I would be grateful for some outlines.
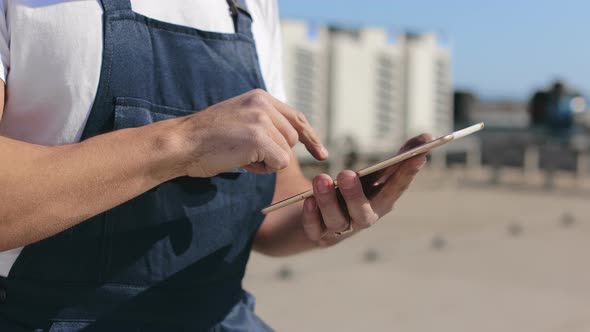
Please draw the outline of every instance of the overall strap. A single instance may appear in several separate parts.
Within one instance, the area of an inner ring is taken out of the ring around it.
[[[252,29],[252,18],[248,10],[247,5],[245,0],[227,0],[230,8],[230,12],[232,16],[236,33],[241,33],[246,35],[253,38]]]
[[[130,10],[132,9],[130,0],[100,0],[102,4],[104,12],[110,11],[121,10]]]

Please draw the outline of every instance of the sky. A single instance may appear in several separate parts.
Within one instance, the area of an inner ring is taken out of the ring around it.
[[[470,89],[483,98],[506,98],[527,99],[536,89],[545,88],[555,79],[561,79],[586,95],[590,96],[590,0],[511,0],[365,0],[361,1],[347,0],[278,0],[281,17],[303,19],[318,23],[330,23],[360,26],[382,26],[398,30],[431,31],[443,37],[451,47],[453,58],[453,81],[457,88]]]

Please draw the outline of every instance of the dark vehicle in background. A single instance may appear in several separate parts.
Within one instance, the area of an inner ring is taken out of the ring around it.
[[[578,93],[572,91],[568,91],[563,83],[558,81],[554,83],[550,90],[546,91],[537,91],[530,100],[529,107],[530,122],[531,126],[549,130],[551,134],[562,135],[566,135],[583,130],[588,127],[588,113],[589,109],[588,100]]]

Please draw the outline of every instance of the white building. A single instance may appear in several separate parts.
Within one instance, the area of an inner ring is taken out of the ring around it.
[[[304,113],[332,149],[342,147],[342,142],[353,140],[361,155],[392,153],[406,138],[421,132],[440,134],[448,132],[452,127],[452,93],[449,50],[438,46],[436,38],[433,34],[401,34],[394,39],[384,28],[345,29],[325,26],[315,28],[302,21],[287,20],[282,22],[285,81],[289,103]],[[297,153],[302,157],[308,155],[300,148]]]
[[[325,35],[320,38],[310,38],[310,28],[307,24],[296,21],[282,21],[283,53],[283,66],[286,92],[289,104],[305,114],[309,121],[318,132],[323,140],[327,139],[328,83],[328,77],[329,63],[326,55],[327,43],[322,41],[328,40]],[[324,28],[321,33],[326,33]]]

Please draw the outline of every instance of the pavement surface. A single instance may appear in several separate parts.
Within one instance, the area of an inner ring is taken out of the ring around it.
[[[445,172],[426,169],[396,207],[394,212],[372,228],[334,247],[285,258],[271,258],[253,254],[244,286],[257,296],[257,313],[277,331],[454,331],[582,332],[590,329],[590,180],[565,175],[557,177],[555,189],[543,190],[542,175],[524,178],[518,171],[504,172],[502,184],[496,185],[488,184],[489,173],[482,171],[467,173],[461,169]]]

